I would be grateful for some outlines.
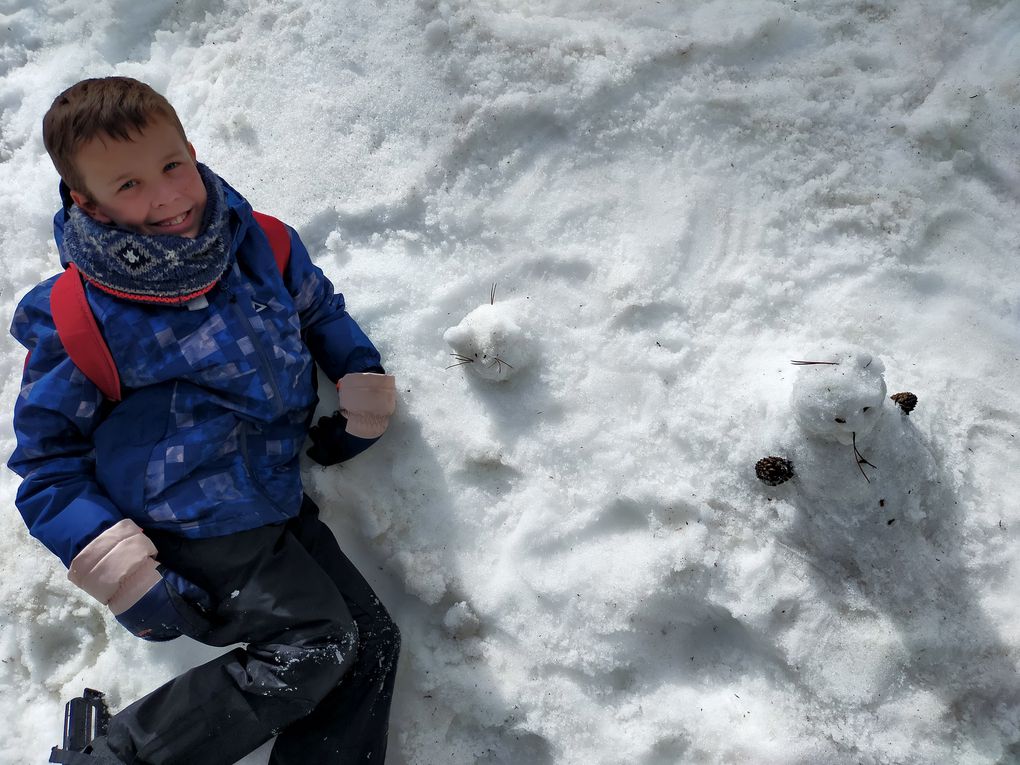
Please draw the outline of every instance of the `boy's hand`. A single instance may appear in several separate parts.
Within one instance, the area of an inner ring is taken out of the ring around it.
[[[197,638],[209,630],[211,626],[207,616],[213,604],[207,592],[175,572],[159,567],[163,577],[129,609],[115,616],[117,621],[136,636],[151,641],[168,641],[184,635]]]
[[[312,446],[307,453],[316,462],[325,466],[334,465],[352,458],[366,449],[382,435],[395,408],[395,378],[391,375],[372,373],[349,373],[343,377],[337,385],[341,408],[330,416],[322,416],[309,432]]]
[[[346,420],[345,431],[358,438],[371,439],[378,438],[386,429],[390,416],[394,413],[396,398],[395,379],[393,375],[365,372],[367,373],[347,373],[337,384],[340,401],[340,413]]]
[[[72,562],[68,574],[70,581],[110,608],[117,621],[137,636],[150,640],[169,640],[183,634],[196,635],[209,627],[199,609],[210,607],[209,596],[205,591],[175,573],[159,567],[155,557],[157,550],[141,529],[131,519],[124,519],[102,533],[79,553]]]
[[[108,607],[116,615],[125,611],[139,601],[161,578],[157,571],[156,548],[137,525],[129,519],[124,519],[105,531],[85,547],[72,561],[68,573],[69,580]]]
[[[309,436],[313,444],[307,451],[308,456],[320,465],[331,466],[349,460],[376,442],[375,438],[367,439],[351,435],[347,428],[347,419],[338,411],[332,415],[320,417],[318,423],[310,429]]]

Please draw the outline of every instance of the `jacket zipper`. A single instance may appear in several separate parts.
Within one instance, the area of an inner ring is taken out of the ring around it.
[[[263,345],[256,336],[245,313],[237,301],[237,297],[227,285],[223,284],[223,290],[227,294],[233,311],[240,320],[248,338],[252,343],[260,360],[260,364],[264,377],[269,381],[275,401],[274,410],[274,418],[282,416],[285,412],[282,395]]]
[[[235,314],[240,320],[247,336],[258,354],[263,374],[269,381],[275,401],[275,417],[284,415],[283,397],[270,367],[268,357],[263,346],[255,334],[246,315],[238,302],[237,297],[224,281],[222,287]],[[251,481],[259,492],[282,517],[287,515],[255,474],[251,464],[247,440],[249,423],[243,420],[240,441],[241,452],[245,469]]]

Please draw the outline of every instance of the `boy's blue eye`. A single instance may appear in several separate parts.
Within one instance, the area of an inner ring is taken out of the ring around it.
[[[126,182],[119,187],[119,190],[126,190],[131,188],[136,185],[136,181],[131,180]]]
[[[164,167],[164,172],[169,171],[174,169],[182,163],[174,161],[169,163]]]

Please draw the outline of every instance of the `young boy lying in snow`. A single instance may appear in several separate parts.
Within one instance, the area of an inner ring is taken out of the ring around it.
[[[340,411],[312,428],[312,457],[331,465],[356,454],[383,433],[394,402],[393,378],[383,373],[377,350],[345,310],[345,302],[311,260],[296,233],[275,222],[291,254],[282,265],[245,199],[197,160],[173,107],[140,81],[117,77],[79,82],[57,98],[43,120],[44,143],[62,179],[55,234],[62,261],[80,271],[88,304],[113,357],[124,395],[115,404],[68,358],[73,339],[61,335],[50,305],[55,276],[28,292],[17,310],[11,332],[30,352],[14,416],[18,444],[9,465],[24,478],[16,502],[32,534],[69,566],[69,580],[108,606],[122,625],[147,640],[168,640],[183,634],[210,645],[247,644],[168,682],[112,717],[108,732],[83,753],[64,753],[64,762],[229,764],[276,735],[272,763],[383,763],[399,637],[397,628],[303,493],[298,461],[316,403],[315,361],[340,388]]]

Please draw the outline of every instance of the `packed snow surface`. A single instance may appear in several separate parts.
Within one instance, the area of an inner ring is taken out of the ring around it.
[[[387,761],[399,765],[670,765],[674,763],[1006,763],[1018,761],[1020,509],[1014,484],[1020,472],[1020,270],[1020,3],[994,0],[717,0],[685,3],[645,0],[276,0],[0,0],[0,292],[8,318],[21,294],[58,268],[50,230],[58,180],[41,145],[40,119],[57,92],[83,77],[119,73],[147,80],[174,102],[200,157],[261,209],[293,223],[397,375],[401,400],[389,432],[375,448],[340,468],[307,468],[307,486],[345,547],[392,610],[405,637]],[[115,708],[215,653],[186,639],[155,645],[134,639],[66,579],[60,563],[29,538],[14,507],[16,476],[2,476],[0,667],[0,762],[41,762],[60,737],[62,703],[87,685],[105,690]],[[824,404],[791,399],[797,376],[824,370],[790,365],[822,347],[881,360],[867,374],[920,400],[909,417],[858,379],[875,423],[853,446],[800,427],[803,414]],[[501,326],[506,350],[529,360],[495,381],[456,364],[457,340],[492,340]],[[797,477],[773,489],[755,479],[754,461],[772,453],[792,459]],[[24,352],[11,340],[2,349],[4,411],[12,411]],[[0,429],[5,454],[14,449],[9,415]],[[265,747],[242,762],[266,763]]]

